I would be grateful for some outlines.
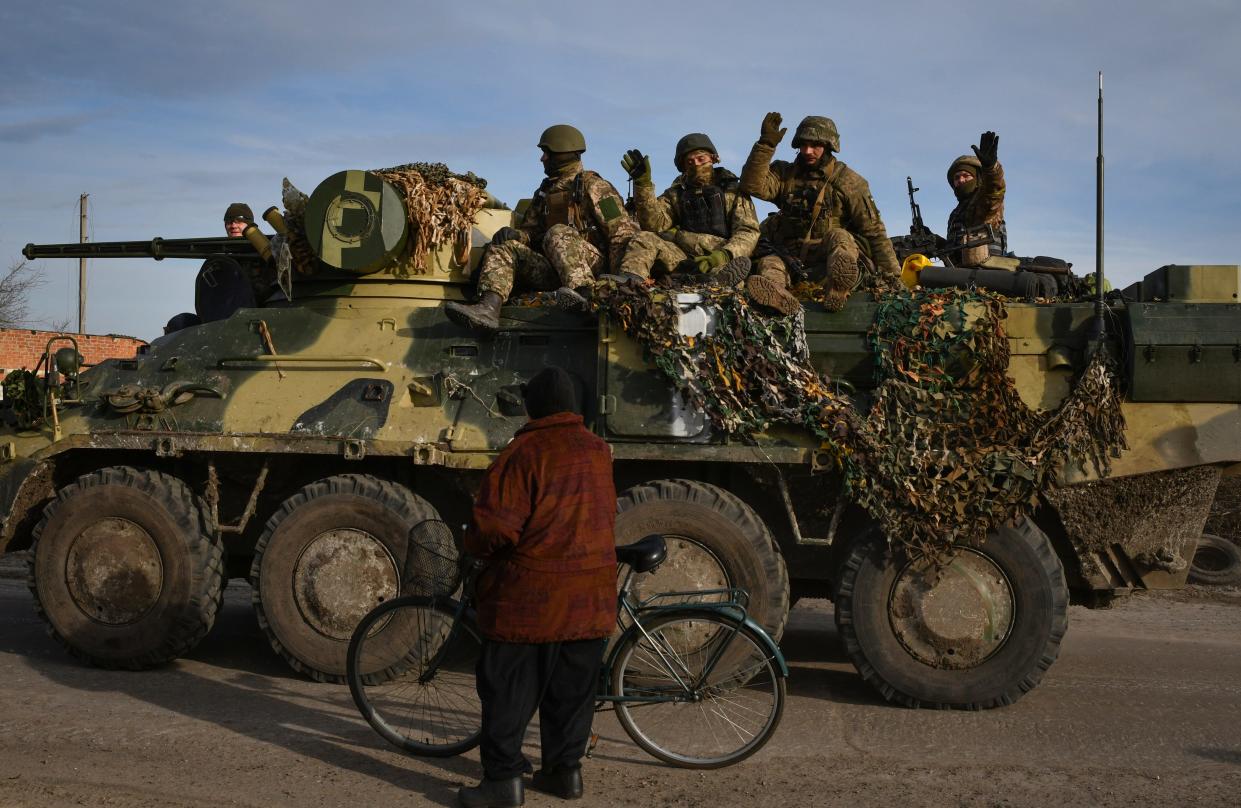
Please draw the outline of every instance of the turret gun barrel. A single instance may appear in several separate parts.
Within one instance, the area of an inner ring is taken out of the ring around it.
[[[167,258],[204,259],[214,256],[255,257],[260,255],[259,250],[245,237],[218,237],[167,239],[157,237],[147,241],[92,242],[59,244],[27,244],[21,253],[28,259],[47,258],[152,258],[158,261]]]

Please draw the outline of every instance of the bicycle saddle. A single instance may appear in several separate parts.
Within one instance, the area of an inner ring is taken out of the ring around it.
[[[666,558],[666,544],[663,536],[659,534],[651,534],[631,544],[616,547],[616,556],[618,563],[630,565],[636,573],[650,572],[660,565]]]

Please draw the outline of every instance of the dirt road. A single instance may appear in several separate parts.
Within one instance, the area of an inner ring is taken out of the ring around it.
[[[587,805],[609,806],[1030,805],[1241,805],[1241,590],[1133,597],[1107,611],[1072,608],[1064,650],[1041,686],[1013,707],[979,713],[913,711],[883,704],[858,678],[842,655],[826,602],[804,602],[795,609],[784,644],[791,668],[789,705],[777,737],[754,758],[730,769],[702,773],[667,768],[642,754],[608,716],[598,721],[604,740],[586,769]],[[310,683],[291,673],[271,652],[254,621],[246,585],[230,584],[220,621],[192,657],[151,673],[104,672],[79,665],[46,637],[23,581],[10,563],[0,576],[0,806],[215,807],[452,805],[457,786],[478,776],[477,754],[443,761],[414,760],[388,750],[356,715],[346,688]],[[556,805],[561,801],[530,791],[527,806]]]

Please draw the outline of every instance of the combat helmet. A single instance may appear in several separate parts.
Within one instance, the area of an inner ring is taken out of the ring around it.
[[[538,146],[552,152],[575,152],[580,153],[586,150],[584,135],[576,128],[567,124],[557,124],[548,128],[542,133]]]
[[[840,149],[840,137],[834,121],[827,116],[806,116],[799,124],[792,140],[792,146],[797,149],[804,143],[812,144],[819,143],[826,145],[829,150],[838,153]]]
[[[678,171],[684,171],[684,158],[693,151],[702,150],[710,152],[714,158],[718,160],[718,152],[708,135],[701,133],[690,133],[681,138],[676,145],[674,156],[674,164]]]
[[[961,155],[952,162],[947,171],[947,180],[951,187],[953,176],[960,168],[966,168],[977,178],[981,171],[981,161],[974,155]]]

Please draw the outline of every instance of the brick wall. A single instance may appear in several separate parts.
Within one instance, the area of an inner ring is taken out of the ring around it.
[[[0,377],[11,370],[21,368],[33,370],[42,358],[49,339],[63,332],[22,329],[0,329]],[[134,356],[139,346],[145,345],[145,341],[130,337],[117,335],[66,334],[75,338],[86,365],[93,365],[109,358],[129,358]],[[60,340],[53,346],[53,350],[72,345],[66,340]]]

